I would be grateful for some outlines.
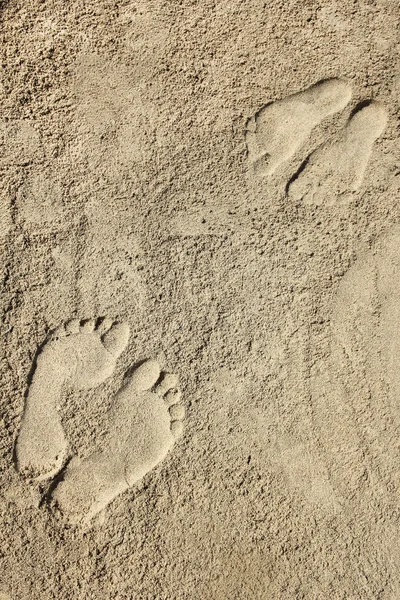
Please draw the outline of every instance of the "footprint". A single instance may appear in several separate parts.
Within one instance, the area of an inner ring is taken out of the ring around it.
[[[370,102],[369,104],[359,109],[351,118],[336,140],[323,144],[312,153],[300,168],[297,174],[288,185],[288,196],[297,201],[303,200],[306,204],[327,205],[332,205],[337,202],[346,202],[351,198],[351,194],[360,188],[371,153],[373,144],[383,132],[387,123],[387,111],[382,105],[376,102]]]
[[[43,168],[40,172],[35,172],[31,175],[27,175],[25,182],[17,190],[15,202],[19,221],[22,220],[25,224],[30,226],[36,230],[45,228],[50,229],[62,229],[66,227],[67,221],[64,207],[62,187],[54,174],[50,172],[45,172]]]
[[[374,247],[356,261],[343,277],[337,292],[330,319],[332,330],[332,345],[337,364],[342,364],[347,361],[358,375],[354,383],[368,385],[382,403],[386,398],[393,418],[400,424],[400,372],[399,367],[400,345],[400,226],[396,225],[381,238],[376,241]]]
[[[321,367],[319,375],[310,379],[316,423],[320,426],[319,438],[323,447],[335,487],[347,502],[359,501],[362,495],[367,503],[367,493],[375,497],[371,506],[388,498],[400,485],[399,457],[400,399],[400,226],[396,225],[374,243],[365,253],[361,254],[340,280],[332,304],[329,320],[331,332],[330,337],[330,356]]]
[[[118,323],[106,318],[97,321],[91,320],[81,321],[73,320],[58,328],[46,342],[37,357],[30,385],[28,391],[20,430],[15,447],[15,454],[17,469],[26,476],[45,479],[55,475],[61,467],[66,456],[67,443],[57,408],[64,386],[78,390],[94,388],[100,384],[112,374],[118,357],[126,347],[129,336],[129,326],[125,323]]]
[[[51,497],[64,515],[73,523],[87,523],[114,499],[133,485],[164,459],[183,429],[184,407],[180,402],[181,394],[177,388],[178,380],[177,376],[167,373],[160,379],[160,367],[156,361],[148,360],[136,369],[127,382],[115,396],[114,405],[110,412],[110,432],[101,452],[96,453],[83,460],[75,457],[69,462],[62,479],[51,493]]]
[[[303,91],[276,102],[267,105],[248,121],[246,139],[248,150],[248,158],[256,175],[263,177],[272,175],[281,164],[291,158],[311,133],[312,129],[328,116],[344,108],[351,98],[351,89],[348,83],[336,78],[332,78],[318,83]]]

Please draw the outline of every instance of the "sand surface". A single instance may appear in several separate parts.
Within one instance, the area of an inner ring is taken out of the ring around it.
[[[399,600],[400,596],[400,170],[399,118],[400,114],[399,7],[397,0],[136,0],[3,0],[1,4],[0,155],[1,393],[0,434],[0,600]]]

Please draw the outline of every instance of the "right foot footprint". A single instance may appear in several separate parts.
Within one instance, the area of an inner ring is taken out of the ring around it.
[[[281,164],[291,158],[311,133],[312,129],[320,123],[324,118],[337,112],[345,107],[351,98],[351,88],[347,83],[337,78],[333,78],[318,83],[303,91],[267,105],[248,121],[246,139],[248,150],[248,158],[257,176],[263,177],[272,175]]]
[[[99,385],[112,374],[117,360],[127,344],[129,336],[129,326],[125,323],[118,323],[106,318],[101,320],[71,321],[57,329],[46,343],[37,357],[34,374],[29,388],[20,430],[15,447],[16,464],[19,471],[29,476],[41,479],[46,479],[56,474],[62,466],[68,446],[56,404],[60,401],[62,389],[65,385],[74,389],[90,389]]]
[[[111,428],[108,439],[101,452],[94,453],[83,461],[76,457],[69,462],[62,479],[51,495],[61,512],[73,523],[87,523],[114,499],[141,479],[152,469],[163,460],[173,445],[176,438],[180,436],[183,428],[184,408],[180,402],[181,394],[178,387],[178,376],[166,373],[157,385],[160,375],[160,367],[156,361],[148,360],[137,369],[123,388],[116,394],[114,406],[110,413]]]
[[[324,205],[331,206],[337,201],[341,202],[351,199],[351,194],[360,188],[371,153],[373,144],[383,132],[387,123],[387,110],[377,102],[372,102],[366,106],[360,109],[352,116],[347,125],[340,134],[339,138],[334,141],[323,144],[312,153],[299,170],[288,189],[288,196],[297,201],[303,200],[307,204]]]

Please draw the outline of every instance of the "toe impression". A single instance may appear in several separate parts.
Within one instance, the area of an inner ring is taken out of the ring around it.
[[[157,386],[156,392],[160,395],[164,395],[171,390],[177,388],[179,380],[178,376],[174,374],[169,373],[165,373],[161,381]]]
[[[170,416],[172,421],[180,421],[184,419],[185,413],[185,409],[183,405],[181,404],[173,404],[169,409]]]
[[[85,319],[81,324],[81,331],[82,333],[86,333],[88,334],[93,332],[95,327],[95,321],[92,319]]]
[[[135,370],[130,378],[130,385],[139,391],[143,391],[151,389],[156,383],[160,376],[160,366],[156,360],[148,360],[143,363]]]
[[[166,394],[164,399],[167,406],[168,407],[170,407],[180,402],[182,395],[181,391],[179,390],[171,390]]]
[[[118,357],[126,347],[128,343],[130,331],[129,330],[129,325],[126,323],[120,323],[116,322],[106,333],[103,334],[102,339],[103,344],[107,351],[111,353],[113,356]]]

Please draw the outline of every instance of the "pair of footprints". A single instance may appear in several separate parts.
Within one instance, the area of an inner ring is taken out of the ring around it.
[[[332,139],[316,148],[303,162],[286,187],[287,195],[294,200],[316,205],[332,205],[337,202],[347,202],[353,193],[360,188],[374,143],[384,131],[388,118],[386,108],[376,101],[368,101],[360,104],[353,112],[344,128]],[[349,83],[336,78],[332,78],[318,83],[303,91],[265,106],[252,118],[248,121],[246,136],[249,163],[258,177],[271,177],[279,167],[291,159],[309,137],[313,129],[326,118],[344,109],[351,99],[352,93]]]
[[[51,486],[51,500],[72,523],[88,522],[115,498],[137,482],[164,459],[183,429],[184,407],[180,402],[181,396],[176,375],[161,372],[159,364],[154,360],[146,360],[132,372],[115,396],[110,414],[110,431],[101,450],[82,460],[77,457],[68,458],[68,445],[57,408],[65,389],[85,390],[97,387],[113,373],[117,360],[127,345],[129,337],[129,326],[106,318],[97,320],[71,321],[54,332],[43,347],[36,360],[36,365],[28,392],[20,430],[15,447],[16,466],[19,472],[31,478],[46,480],[56,477]]]

